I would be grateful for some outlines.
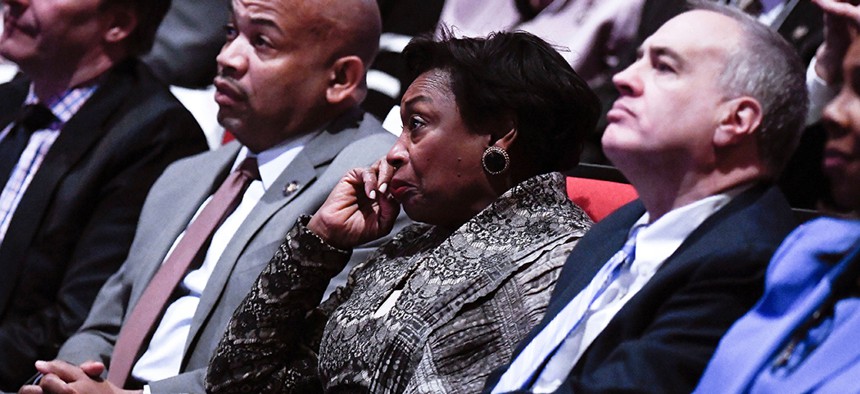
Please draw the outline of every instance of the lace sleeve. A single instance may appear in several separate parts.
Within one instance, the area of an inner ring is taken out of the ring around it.
[[[289,232],[276,254],[261,273],[251,291],[235,312],[210,363],[206,378],[206,390],[213,393],[290,392],[305,393],[322,391],[317,372],[318,331],[323,330],[326,318],[314,312],[331,277],[341,271],[350,257],[350,252],[337,249],[328,245],[305,227],[310,217],[303,216]]]

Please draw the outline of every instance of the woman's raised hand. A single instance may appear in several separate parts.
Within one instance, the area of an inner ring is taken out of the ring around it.
[[[860,0],[811,0],[824,11],[824,31],[825,39],[821,46],[817,49],[815,70],[819,77],[829,84],[834,84],[840,82],[840,76],[842,61],[853,38],[851,29],[860,29]]]
[[[308,228],[332,246],[343,249],[349,249],[390,233],[400,209],[399,203],[386,191],[395,169],[382,158],[369,167],[352,169],[340,180],[323,204],[310,220]]]

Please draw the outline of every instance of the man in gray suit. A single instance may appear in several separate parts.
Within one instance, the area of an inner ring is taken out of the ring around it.
[[[64,344],[56,361],[35,363],[42,377],[38,385],[23,386],[21,393],[62,392],[118,392],[122,389],[146,389],[150,392],[203,392],[204,371],[231,315],[298,216],[315,211],[342,175],[350,168],[369,165],[385,153],[395,140],[372,118],[356,109],[366,93],[365,73],[376,52],[381,27],[378,9],[374,0],[233,0],[231,21],[227,27],[227,41],[217,59],[219,74],[215,79],[219,121],[239,140],[221,149],[181,161],[167,169],[154,186],[145,203],[132,248],[122,268],[104,285],[82,329]],[[261,179],[251,182],[236,209],[222,222],[198,255],[202,261],[187,271],[135,356],[129,378],[113,379],[106,365],[120,358],[114,351],[121,328],[137,304],[145,305],[152,300],[141,297],[150,280],[179,240],[193,218],[229,172],[247,157],[256,157]],[[108,380],[98,378],[107,372]],[[124,388],[113,384],[124,381]]]

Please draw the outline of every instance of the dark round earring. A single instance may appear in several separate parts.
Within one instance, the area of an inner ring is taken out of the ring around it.
[[[510,162],[510,158],[507,152],[502,148],[494,146],[489,146],[484,152],[482,156],[482,164],[485,171],[492,175],[497,175],[502,173],[508,169]]]

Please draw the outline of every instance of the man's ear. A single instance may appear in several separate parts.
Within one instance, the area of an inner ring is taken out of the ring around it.
[[[104,38],[106,42],[114,44],[118,43],[125,39],[134,31],[138,24],[137,14],[129,7],[116,6],[112,6],[105,11],[106,19],[106,30],[104,34]]]
[[[744,96],[724,102],[724,114],[714,135],[714,144],[718,147],[724,147],[734,145],[747,138],[759,129],[762,121],[763,113],[760,103],[756,100],[748,96]]]
[[[365,83],[365,69],[363,61],[357,56],[345,56],[336,60],[330,69],[329,85],[326,91],[326,98],[329,103],[334,104],[338,104],[350,100],[359,100],[356,94],[360,92]]]

